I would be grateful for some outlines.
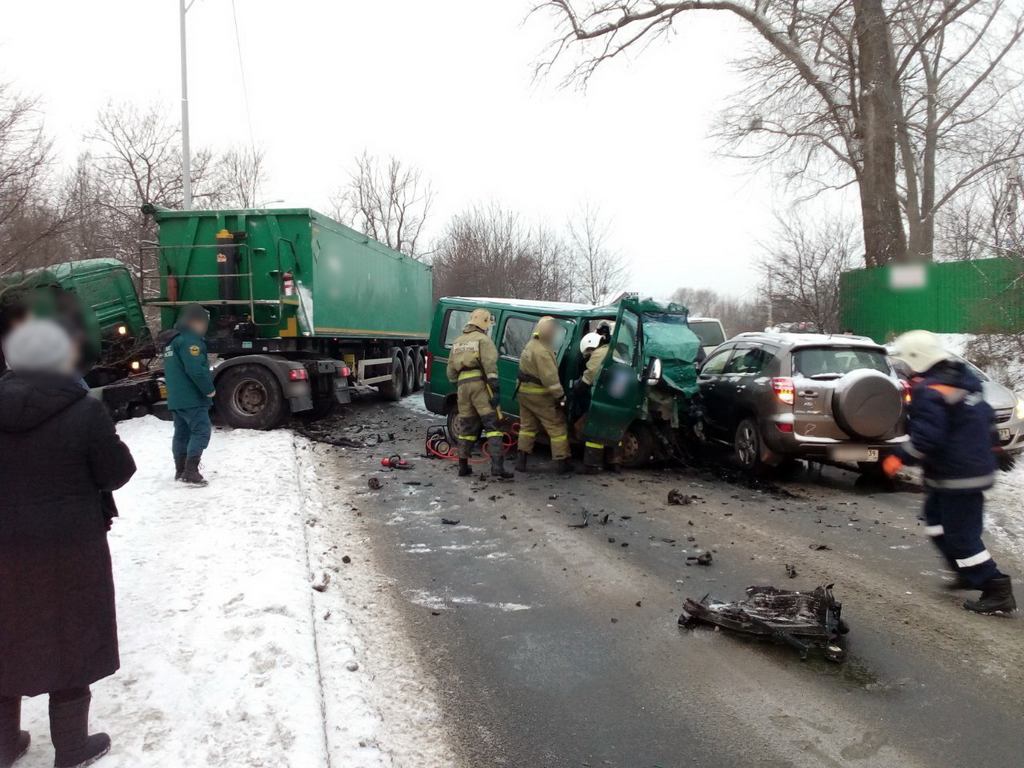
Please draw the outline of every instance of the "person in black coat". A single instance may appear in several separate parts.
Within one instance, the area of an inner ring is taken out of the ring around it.
[[[68,336],[57,324],[46,320],[28,320],[13,331],[3,343],[9,372],[0,377],[0,529],[0,768],[8,768],[28,750],[29,734],[20,731],[21,697],[48,693],[51,736],[56,751],[55,768],[69,768],[91,762],[109,751],[110,739],[104,734],[88,735],[89,685],[116,672],[119,662],[113,580],[107,534],[113,513],[110,492],[124,485],[136,471],[128,446],[121,442],[103,403],[87,395],[74,371],[75,352]]]

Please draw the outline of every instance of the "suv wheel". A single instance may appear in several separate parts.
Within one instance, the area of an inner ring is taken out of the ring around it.
[[[757,469],[761,463],[761,436],[756,421],[751,418],[745,418],[738,424],[734,438],[733,447],[735,460],[740,467],[749,471]]]

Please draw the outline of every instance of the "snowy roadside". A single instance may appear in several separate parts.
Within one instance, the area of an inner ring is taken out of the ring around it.
[[[354,512],[324,507],[313,447],[284,429],[272,432],[217,431],[203,469],[211,485],[202,490],[175,485],[170,475],[170,425],[150,417],[119,424],[119,431],[134,453],[140,472],[116,495],[121,515],[111,533],[122,657],[121,672],[94,685],[93,728],[110,732],[115,746],[101,764],[109,767],[274,766],[357,768],[452,765],[433,694],[405,641],[387,594],[387,581],[375,571],[366,542],[342,564],[343,548],[363,538]],[[24,726],[33,733],[34,745],[20,766],[35,768],[52,765],[44,696],[24,701]],[[323,593],[311,589],[311,579],[326,572],[333,577]]]

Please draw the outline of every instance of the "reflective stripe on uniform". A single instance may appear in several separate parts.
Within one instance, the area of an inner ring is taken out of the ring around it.
[[[561,435],[559,436],[555,436],[550,438],[551,442],[561,442],[568,441],[568,435]]]
[[[994,472],[987,475],[965,478],[939,479],[929,478],[925,477],[924,484],[929,487],[952,490],[979,490],[989,488],[994,484],[995,478]]]
[[[914,446],[912,442],[908,441],[903,447],[907,454],[914,458],[919,460],[925,458],[925,454]]]
[[[585,448],[602,449],[605,447],[603,443],[594,442],[590,441],[585,441]]]
[[[990,554],[986,549],[974,555],[963,559],[957,559],[956,562],[957,566],[961,568],[969,568],[979,565],[992,559]]]
[[[930,525],[925,527],[925,534],[931,537],[935,537],[944,535],[944,529],[942,525]]]
[[[541,385],[530,383],[524,383],[519,383],[519,392],[526,394],[548,394],[548,389]]]
[[[523,430],[521,429],[519,433],[520,437],[536,437],[537,433],[535,431]]]
[[[467,369],[469,370],[464,370],[459,373],[458,378],[459,382],[466,380],[480,378],[484,375],[479,369]]]
[[[459,435],[457,439],[470,442],[474,442],[477,440],[477,436],[473,435]]]
[[[489,431],[484,433],[484,436],[488,438],[503,437],[505,432],[500,431]]]

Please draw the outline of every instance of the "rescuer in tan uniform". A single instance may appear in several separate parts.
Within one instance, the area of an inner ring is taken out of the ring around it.
[[[599,472],[603,466],[614,472],[621,472],[621,458],[620,443],[613,444],[595,436],[588,434],[589,406],[584,418],[583,430],[584,442],[584,473],[591,474]],[[609,351],[608,335],[594,332],[588,334],[581,340],[580,348],[586,359],[586,368],[577,387],[577,395],[592,394],[592,389],[598,378],[603,367]]]
[[[511,479],[513,474],[504,470],[503,447],[503,432],[499,427],[496,409],[500,402],[497,366],[498,352],[487,332],[493,323],[493,316],[486,309],[474,309],[461,335],[453,341],[447,365],[447,378],[457,385],[458,417],[456,424],[458,435],[459,477],[473,474],[468,462],[482,427],[491,461],[491,475],[503,479]]]
[[[552,345],[559,326],[553,317],[542,317],[537,324],[531,338],[520,355],[517,392],[520,409],[520,428],[518,439],[517,471],[526,471],[527,457],[532,453],[538,432],[541,428],[549,436],[552,457],[557,463],[557,470],[560,474],[572,471],[568,439],[568,430],[564,411],[565,393],[560,382],[555,353]]]

